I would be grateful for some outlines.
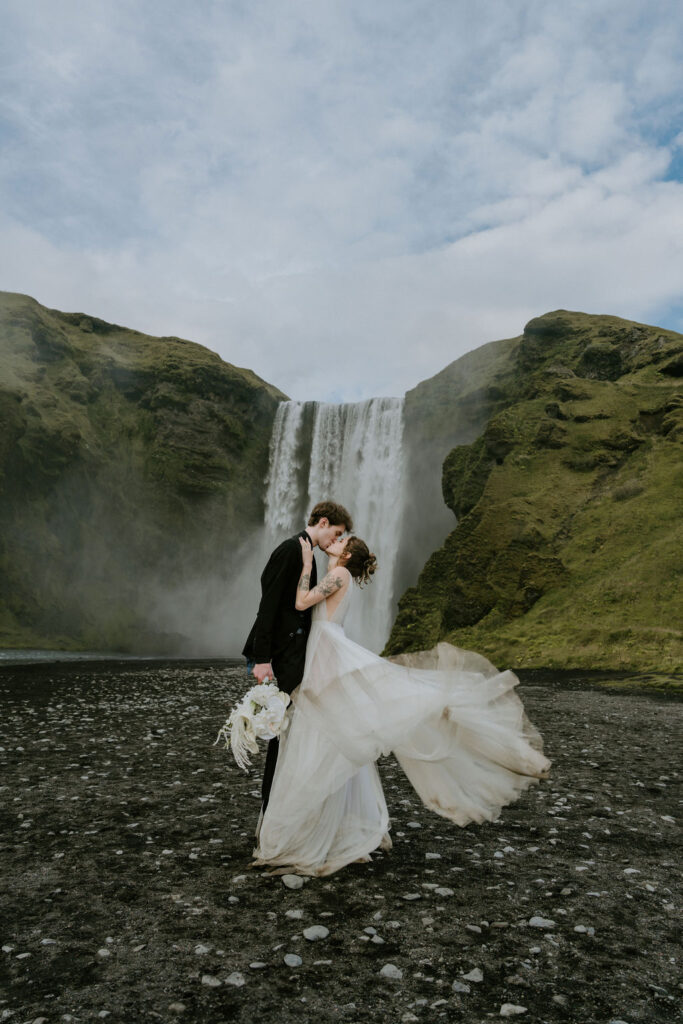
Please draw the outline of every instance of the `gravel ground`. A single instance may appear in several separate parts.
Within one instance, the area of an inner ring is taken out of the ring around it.
[[[248,869],[259,806],[260,757],[248,775],[238,770],[227,750],[213,743],[230,705],[246,686],[242,668],[217,663],[89,664],[0,668],[0,739],[3,889],[0,908],[0,1021],[49,1023],[58,1021],[319,1022],[485,1021],[509,1015],[533,1022],[673,1021],[680,992],[676,916],[681,864],[676,816],[681,700],[655,694],[543,683],[519,687],[528,713],[542,732],[553,767],[550,779],[532,788],[495,823],[461,829],[425,810],[391,757],[379,763],[392,818],[393,850],[327,878],[306,880],[300,889],[288,889],[283,878]]]

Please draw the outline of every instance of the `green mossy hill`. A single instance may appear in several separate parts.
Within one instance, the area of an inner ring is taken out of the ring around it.
[[[162,650],[171,640],[147,633],[145,621],[153,595],[187,575],[220,563],[262,519],[262,485],[267,466],[269,439],[276,406],[285,396],[247,370],[236,368],[200,345],[177,338],[155,338],[84,315],[51,311],[25,295],[0,293],[0,645]]]
[[[672,670],[682,662],[683,570],[683,335],[615,318],[558,311],[530,321],[520,338],[487,346],[478,353],[499,369],[495,394],[487,384],[481,401],[497,403],[477,439],[453,449],[443,463],[443,497],[459,521],[443,547],[429,559],[416,585],[403,595],[386,654],[428,648],[443,638],[461,647],[476,649],[503,667],[579,667],[650,670]],[[438,426],[450,399],[445,377],[440,411],[424,415]]]

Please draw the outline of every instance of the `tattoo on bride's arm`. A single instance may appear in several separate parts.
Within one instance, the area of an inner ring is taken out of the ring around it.
[[[305,592],[308,592],[310,588],[310,573],[308,574],[302,574],[299,581],[298,589]]]
[[[317,588],[321,593],[327,597],[343,586],[343,581],[329,572],[318,585]]]

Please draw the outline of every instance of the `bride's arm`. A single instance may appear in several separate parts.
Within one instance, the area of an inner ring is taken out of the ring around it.
[[[310,584],[313,555],[310,545],[301,540],[303,561],[302,570],[297,588],[297,593],[295,605],[297,610],[304,610],[326,599],[343,587],[350,575],[347,569],[341,566],[337,566],[325,576],[321,582],[311,590]]]
[[[298,585],[295,606],[297,610],[304,610],[309,608],[336,593],[347,583],[350,575],[347,569],[343,567],[337,567],[328,573],[314,588],[310,591],[310,569],[304,565]]]

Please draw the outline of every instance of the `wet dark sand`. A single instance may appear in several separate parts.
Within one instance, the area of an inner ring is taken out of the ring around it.
[[[537,1022],[672,1021],[680,992],[676,919],[680,886],[679,769],[682,703],[676,698],[621,690],[596,688],[592,677],[527,676],[519,691],[530,717],[542,731],[553,766],[551,779],[532,788],[495,823],[461,829],[425,810],[391,757],[379,762],[392,818],[393,850],[327,878],[307,880],[301,890],[288,890],[280,878],[248,870],[258,812],[261,757],[247,776],[223,747],[212,745],[231,703],[245,687],[244,671],[228,663],[76,664],[0,668],[0,741],[3,885],[0,909],[0,1021],[301,1021],[400,1022],[441,1020],[475,1022],[499,1018],[503,1003],[527,1008],[515,1019]],[[325,925],[330,935],[312,943],[302,933],[313,924]],[[396,981],[379,974],[388,963],[403,973]],[[289,954],[302,958],[300,967],[283,962]],[[528,923],[537,916],[547,920],[546,928]],[[483,980],[464,977],[478,967]]]

